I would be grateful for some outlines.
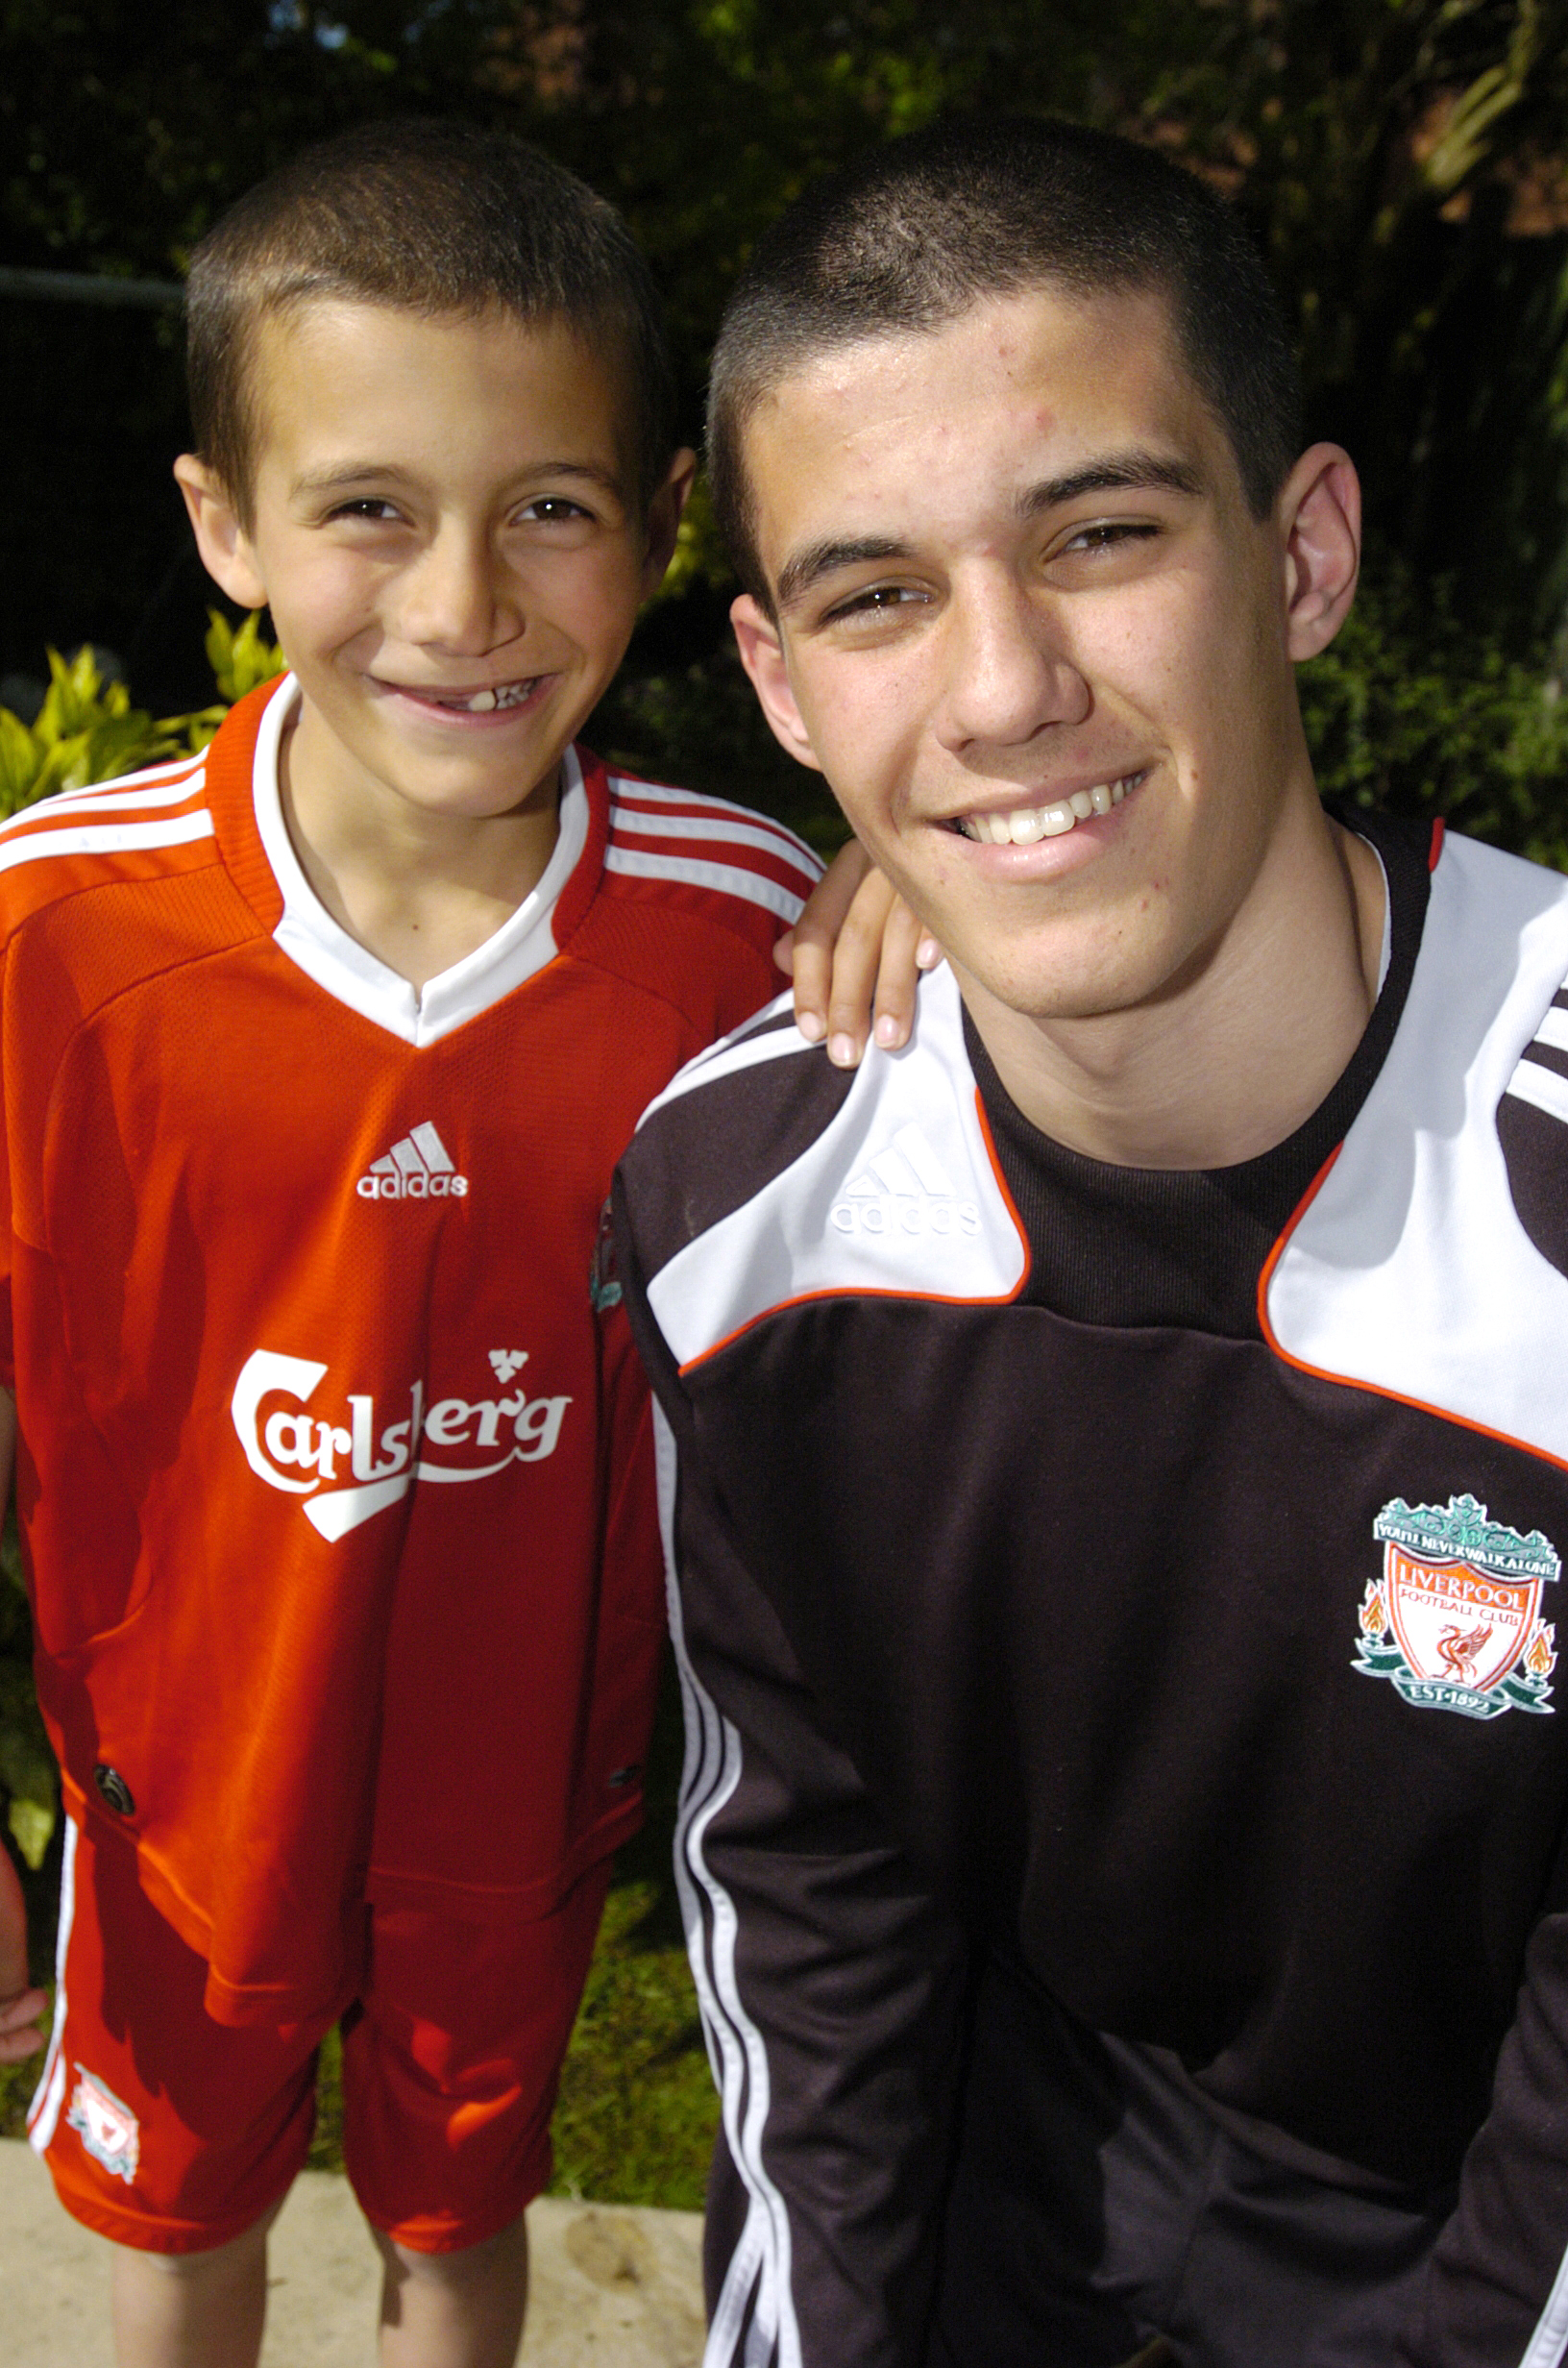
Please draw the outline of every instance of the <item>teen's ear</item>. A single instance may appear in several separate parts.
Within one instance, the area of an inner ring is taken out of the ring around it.
[[[210,468],[191,454],[177,457],[172,469],[186,506],[202,563],[223,591],[239,606],[257,610],[266,605],[267,595],[248,535],[230,494]]]
[[[1330,644],[1350,611],[1359,576],[1361,539],[1360,487],[1354,464],[1342,447],[1325,443],[1310,447],[1295,464],[1279,498],[1277,512],[1284,534],[1286,616],[1289,657],[1298,662],[1317,654]]]
[[[697,464],[695,451],[683,447],[675,454],[665,479],[649,504],[647,525],[647,553],[643,570],[642,594],[646,600],[659,589],[674,555],[679,525],[693,487]]]
[[[751,595],[744,594],[731,604],[730,616],[741,659],[774,736],[794,758],[814,770],[821,770],[792,690],[778,629]]]

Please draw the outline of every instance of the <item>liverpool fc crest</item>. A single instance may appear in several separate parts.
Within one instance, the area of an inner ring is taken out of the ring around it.
[[[1359,1672],[1388,1679],[1405,1701],[1487,1720],[1512,1708],[1550,1714],[1555,1649],[1555,1627],[1541,1617],[1543,1587],[1559,1577],[1559,1556],[1538,1529],[1527,1537],[1488,1518],[1486,1507],[1468,1494],[1450,1498],[1447,1507],[1409,1506],[1399,1497],[1384,1505],[1373,1527],[1384,1547],[1383,1577],[1369,1583],[1360,1611],[1360,1651],[1353,1665]]]

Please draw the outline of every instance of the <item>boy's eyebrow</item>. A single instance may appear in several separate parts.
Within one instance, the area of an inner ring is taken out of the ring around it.
[[[392,463],[357,459],[334,468],[302,474],[292,481],[291,492],[294,497],[336,492],[369,482],[411,485],[419,481],[415,473]],[[517,473],[517,482],[552,478],[574,478],[600,486],[620,499],[625,499],[625,487],[614,472],[588,461],[564,458],[549,458],[530,462]]]
[[[1195,499],[1207,489],[1203,474],[1188,462],[1139,449],[1093,459],[1075,470],[1028,487],[1016,504],[1020,515],[1029,519],[1091,493],[1142,488],[1170,490]],[[825,538],[792,555],[780,570],[774,598],[779,608],[789,608],[821,578],[850,565],[911,556],[910,546],[894,537]]]

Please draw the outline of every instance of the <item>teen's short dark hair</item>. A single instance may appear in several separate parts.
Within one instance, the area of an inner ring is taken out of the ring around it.
[[[1083,295],[1149,289],[1166,296],[1180,350],[1194,382],[1229,435],[1252,513],[1262,518],[1300,450],[1300,378],[1280,305],[1245,228],[1230,208],[1188,171],[1136,142],[1056,119],[959,117],[884,145],[811,190],[764,235],[733,291],[715,352],[709,393],[708,465],[718,520],[739,576],[756,600],[772,607],[758,555],[744,454],[745,429],[767,391],[821,352],[883,334],[940,329],[984,299],[1047,284]]]
[[[195,448],[249,519],[258,428],[252,363],[257,322],[315,297],[347,298],[435,315],[477,315],[497,307],[527,324],[562,321],[625,375],[640,499],[650,500],[674,451],[674,383],[659,300],[647,265],[619,213],[577,178],[522,138],[445,119],[402,118],[362,125],[306,148],[239,198],[193,251],[187,284],[187,369]]]

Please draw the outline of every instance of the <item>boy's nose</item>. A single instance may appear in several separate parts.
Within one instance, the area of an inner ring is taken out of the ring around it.
[[[478,655],[520,634],[525,621],[516,582],[485,531],[454,525],[436,534],[404,578],[397,623],[401,636],[413,644],[464,655]]]
[[[956,752],[977,746],[1016,747],[1033,738],[1045,725],[1083,723],[1092,703],[1090,690],[1055,620],[1009,571],[998,570],[979,580],[954,586],[945,626],[947,668],[939,729],[943,743]]]

